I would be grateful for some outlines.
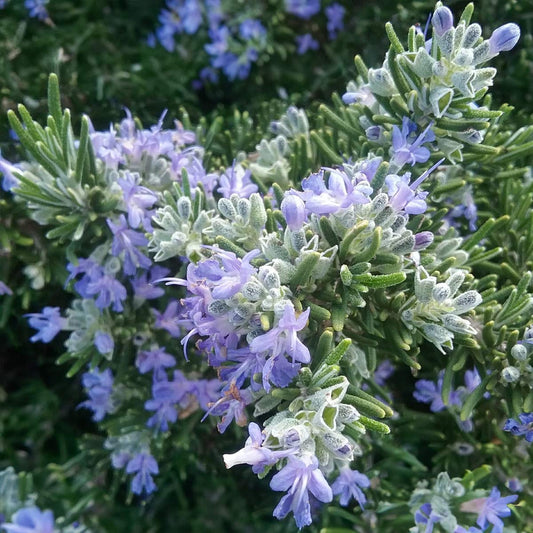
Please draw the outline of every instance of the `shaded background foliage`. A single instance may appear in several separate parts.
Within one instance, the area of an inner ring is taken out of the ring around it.
[[[142,532],[175,531],[293,531],[293,523],[274,521],[270,512],[279,497],[245,468],[227,475],[221,457],[241,440],[241,431],[234,428],[221,437],[210,424],[198,425],[193,433],[185,428],[174,444],[176,452],[171,471],[162,472],[158,482],[161,489],[155,502],[127,505],[128,495],[118,473],[109,474],[100,436],[95,435],[79,440],[79,435],[95,433],[86,413],[75,410],[82,399],[80,381],[64,379],[65,369],[54,364],[62,344],[36,345],[29,342],[32,333],[22,315],[53,301],[59,306],[66,297],[61,289],[66,277],[59,254],[51,246],[44,247],[41,230],[5,201],[4,192],[0,198],[0,279],[12,279],[16,294],[0,301],[1,372],[0,377],[0,470],[11,464],[19,471],[32,471],[42,508],[53,508],[58,515],[74,517],[84,505],[91,510],[82,517],[93,530]],[[199,67],[192,60],[144,44],[148,33],[154,29],[163,2],[135,0],[52,1],[49,7],[52,24],[27,18],[22,2],[12,1],[0,14],[0,146],[4,155],[18,151],[10,135],[5,113],[22,101],[41,122],[46,117],[46,84],[50,71],[60,75],[63,101],[76,119],[86,112],[99,130],[123,117],[125,105],[147,125],[156,122],[163,108],[168,108],[170,117],[179,116],[183,105],[195,121],[202,116],[223,116],[226,130],[244,121],[249,126],[239,145],[229,147],[230,154],[239,149],[251,152],[268,125],[269,119],[290,102],[310,106],[329,99],[331,91],[343,92],[346,82],[354,76],[353,55],[358,52],[369,66],[379,63],[388,44],[382,26],[391,19],[400,35],[416,20],[423,25],[435,2],[419,1],[401,3],[347,2],[346,27],[335,42],[326,42],[317,54],[276,56],[264,66],[254,65],[249,79],[213,85],[197,92],[191,88]],[[521,106],[515,120],[527,123],[533,110],[530,80],[533,73],[533,0],[479,0],[476,4],[476,21],[488,30],[510,20],[520,24],[523,36],[516,50],[493,61],[499,72],[493,92],[496,102],[515,102]],[[38,263],[43,269],[37,274],[49,282],[44,290],[35,290],[35,273],[24,273],[24,267]],[[415,380],[406,370],[395,377],[397,384]],[[458,13],[468,2],[449,2],[449,7]],[[334,509],[324,520],[334,524],[340,511]],[[431,466],[433,455],[420,457],[421,465]],[[407,419],[402,438],[409,439],[410,427]],[[408,406],[423,411],[421,405],[406,399]],[[449,463],[461,474],[465,465]],[[247,119],[235,113],[236,109],[250,113]],[[383,461],[390,451],[383,445]]]

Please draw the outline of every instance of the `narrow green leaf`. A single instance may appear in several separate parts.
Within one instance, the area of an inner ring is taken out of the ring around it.
[[[62,128],[62,118],[63,120],[60,96],[59,83],[57,75],[52,73],[49,77],[48,82],[48,106],[50,115],[53,117],[58,128],[60,131]]]
[[[313,130],[310,135],[312,140],[327,159],[329,164],[340,164],[343,162],[343,158],[333,150],[328,145],[317,132]]]
[[[367,400],[360,397],[349,394],[345,394],[343,399],[343,403],[354,406],[358,411],[364,415],[380,418],[386,418],[386,411],[377,405],[373,402]],[[365,422],[360,419],[358,420],[366,426]]]
[[[396,33],[391,22],[386,22],[385,27],[386,33],[389,40],[395,53],[403,53],[405,50]],[[389,64],[390,67],[390,61]]]

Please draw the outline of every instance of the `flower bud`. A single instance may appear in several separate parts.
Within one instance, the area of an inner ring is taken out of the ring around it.
[[[448,7],[442,6],[435,10],[433,15],[432,22],[435,33],[439,36],[443,35],[445,32],[453,27],[453,15],[451,11]]]
[[[379,141],[382,139],[383,135],[383,128],[380,126],[371,126],[365,130],[365,133],[368,140],[373,141]]]
[[[522,344],[515,344],[511,349],[511,356],[518,361],[526,361],[528,358],[527,348]]]
[[[504,368],[501,373],[502,379],[507,382],[510,383],[516,382],[520,377],[520,370],[517,368],[513,366],[509,366],[505,368]]]
[[[417,251],[427,248],[434,240],[434,236],[432,232],[428,231],[425,231],[415,234],[415,245],[414,250]]]
[[[303,225],[305,218],[305,204],[299,197],[293,194],[287,194],[281,202],[281,210],[287,222],[289,228],[293,231],[299,230]]]
[[[499,53],[499,52],[511,50],[517,43],[520,37],[520,29],[518,25],[514,23],[507,23],[495,30],[489,39],[490,52],[493,56]]]

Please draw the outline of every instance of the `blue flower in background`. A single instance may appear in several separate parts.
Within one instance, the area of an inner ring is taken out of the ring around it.
[[[140,373],[144,374],[150,371],[157,372],[165,368],[175,366],[176,362],[175,358],[164,350],[164,348],[152,347],[152,350],[143,350],[139,351],[135,363]]]
[[[239,29],[239,33],[241,37],[245,40],[256,40],[260,41],[265,39],[267,33],[265,28],[259,20],[255,19],[246,19],[240,24]]]
[[[337,32],[344,29],[344,23],[343,21],[346,10],[343,6],[337,3],[334,3],[329,6],[325,8],[325,12],[327,19],[327,28],[330,40],[334,40],[337,36]]]
[[[525,413],[525,412],[518,415],[519,421],[509,418],[506,422],[503,428],[505,431],[509,431],[512,435],[517,436],[521,436],[525,435],[525,440],[528,442],[533,442],[533,413]]]
[[[124,266],[123,264],[124,273],[128,275],[133,275],[138,267],[146,269],[151,266],[151,260],[142,253],[137,247],[147,246],[148,241],[144,235],[130,228],[124,215],[120,215],[117,221],[112,221],[107,218],[107,223],[113,234],[113,242],[111,251],[114,256],[118,256],[124,251]]]
[[[159,472],[158,465],[153,456],[148,453],[138,453],[130,460],[126,466],[126,472],[129,474],[136,473],[131,483],[131,489],[134,494],[140,494],[144,491],[146,494],[150,494],[156,490],[156,486],[152,478],[151,474],[158,474]]]
[[[297,52],[300,56],[305,53],[309,50],[318,50],[319,44],[317,40],[313,38],[311,34],[306,33],[295,38],[297,46]]]
[[[238,164],[234,161],[232,166],[226,169],[226,170],[220,177],[217,192],[226,198],[230,198],[232,194],[237,194],[242,198],[249,198],[251,194],[258,191],[258,187],[251,179],[251,171]]]
[[[89,399],[79,404],[78,408],[87,408],[93,411],[93,420],[97,422],[102,420],[106,415],[114,410],[114,403],[112,399],[113,385],[114,380],[113,375],[110,369],[106,369],[101,372],[96,368],[87,372],[82,375],[82,385],[86,388]]]
[[[356,470],[352,470],[348,467],[345,467],[340,470],[340,474],[334,482],[331,487],[334,495],[340,495],[340,503],[342,506],[346,506],[352,498],[356,500],[361,508],[364,509],[364,505],[366,502],[366,498],[361,488],[368,488],[370,485],[370,481],[367,476]]]
[[[492,533],[502,533],[504,524],[500,517],[505,517],[510,516],[511,511],[507,506],[518,498],[517,494],[512,495],[502,498],[500,492],[497,487],[493,487],[489,496],[485,498],[480,498],[464,502],[461,506],[461,511],[464,511],[479,514],[476,523],[484,532],[490,522],[493,526]]]
[[[65,325],[65,319],[61,317],[59,307],[52,307],[46,306],[41,313],[33,313],[25,315],[29,320],[29,325],[39,331],[29,339],[32,342],[40,341],[46,343],[50,342],[63,328]]]
[[[320,11],[320,0],[285,0],[285,8],[287,12],[304,19],[309,19]]]
[[[433,412],[438,412],[444,410],[446,406],[443,401],[442,396],[442,391],[444,372],[440,371],[437,383],[429,380],[418,380],[415,385],[415,391],[413,395],[419,402],[430,404],[430,410]],[[455,391],[451,390],[449,398],[448,405],[461,405],[461,400],[459,394]]]
[[[172,2],[181,22],[181,29],[188,34],[195,34],[199,28],[202,22],[202,9],[199,0],[184,0],[177,2]]]
[[[28,12],[30,17],[37,18],[40,20],[45,20],[49,16],[47,10],[45,6],[48,4],[48,0],[25,0],[24,4]]]
[[[12,517],[12,522],[2,524],[1,527],[8,533],[54,533],[54,519],[52,511],[49,510],[43,511],[36,507],[27,507],[18,510]]]

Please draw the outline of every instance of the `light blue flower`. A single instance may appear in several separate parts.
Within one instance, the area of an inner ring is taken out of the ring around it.
[[[49,510],[43,511],[36,507],[27,507],[18,510],[12,517],[12,522],[2,524],[0,527],[4,529],[8,533],[54,533],[54,519],[52,511]]]
[[[348,467],[345,467],[340,470],[340,474],[334,482],[331,487],[334,495],[340,495],[340,499],[339,501],[342,506],[346,506],[353,497],[356,500],[363,510],[366,502],[366,498],[360,487],[367,488],[370,486],[370,481],[367,476],[356,470],[352,470]]]
[[[306,456],[301,458],[289,455],[287,464],[271,479],[270,486],[274,491],[289,491],[282,498],[274,510],[273,515],[279,519],[283,519],[289,512],[293,512],[297,527],[301,528],[312,523],[309,491],[318,500],[325,503],[331,502],[333,498],[332,490],[318,467],[318,460],[313,456]]]

